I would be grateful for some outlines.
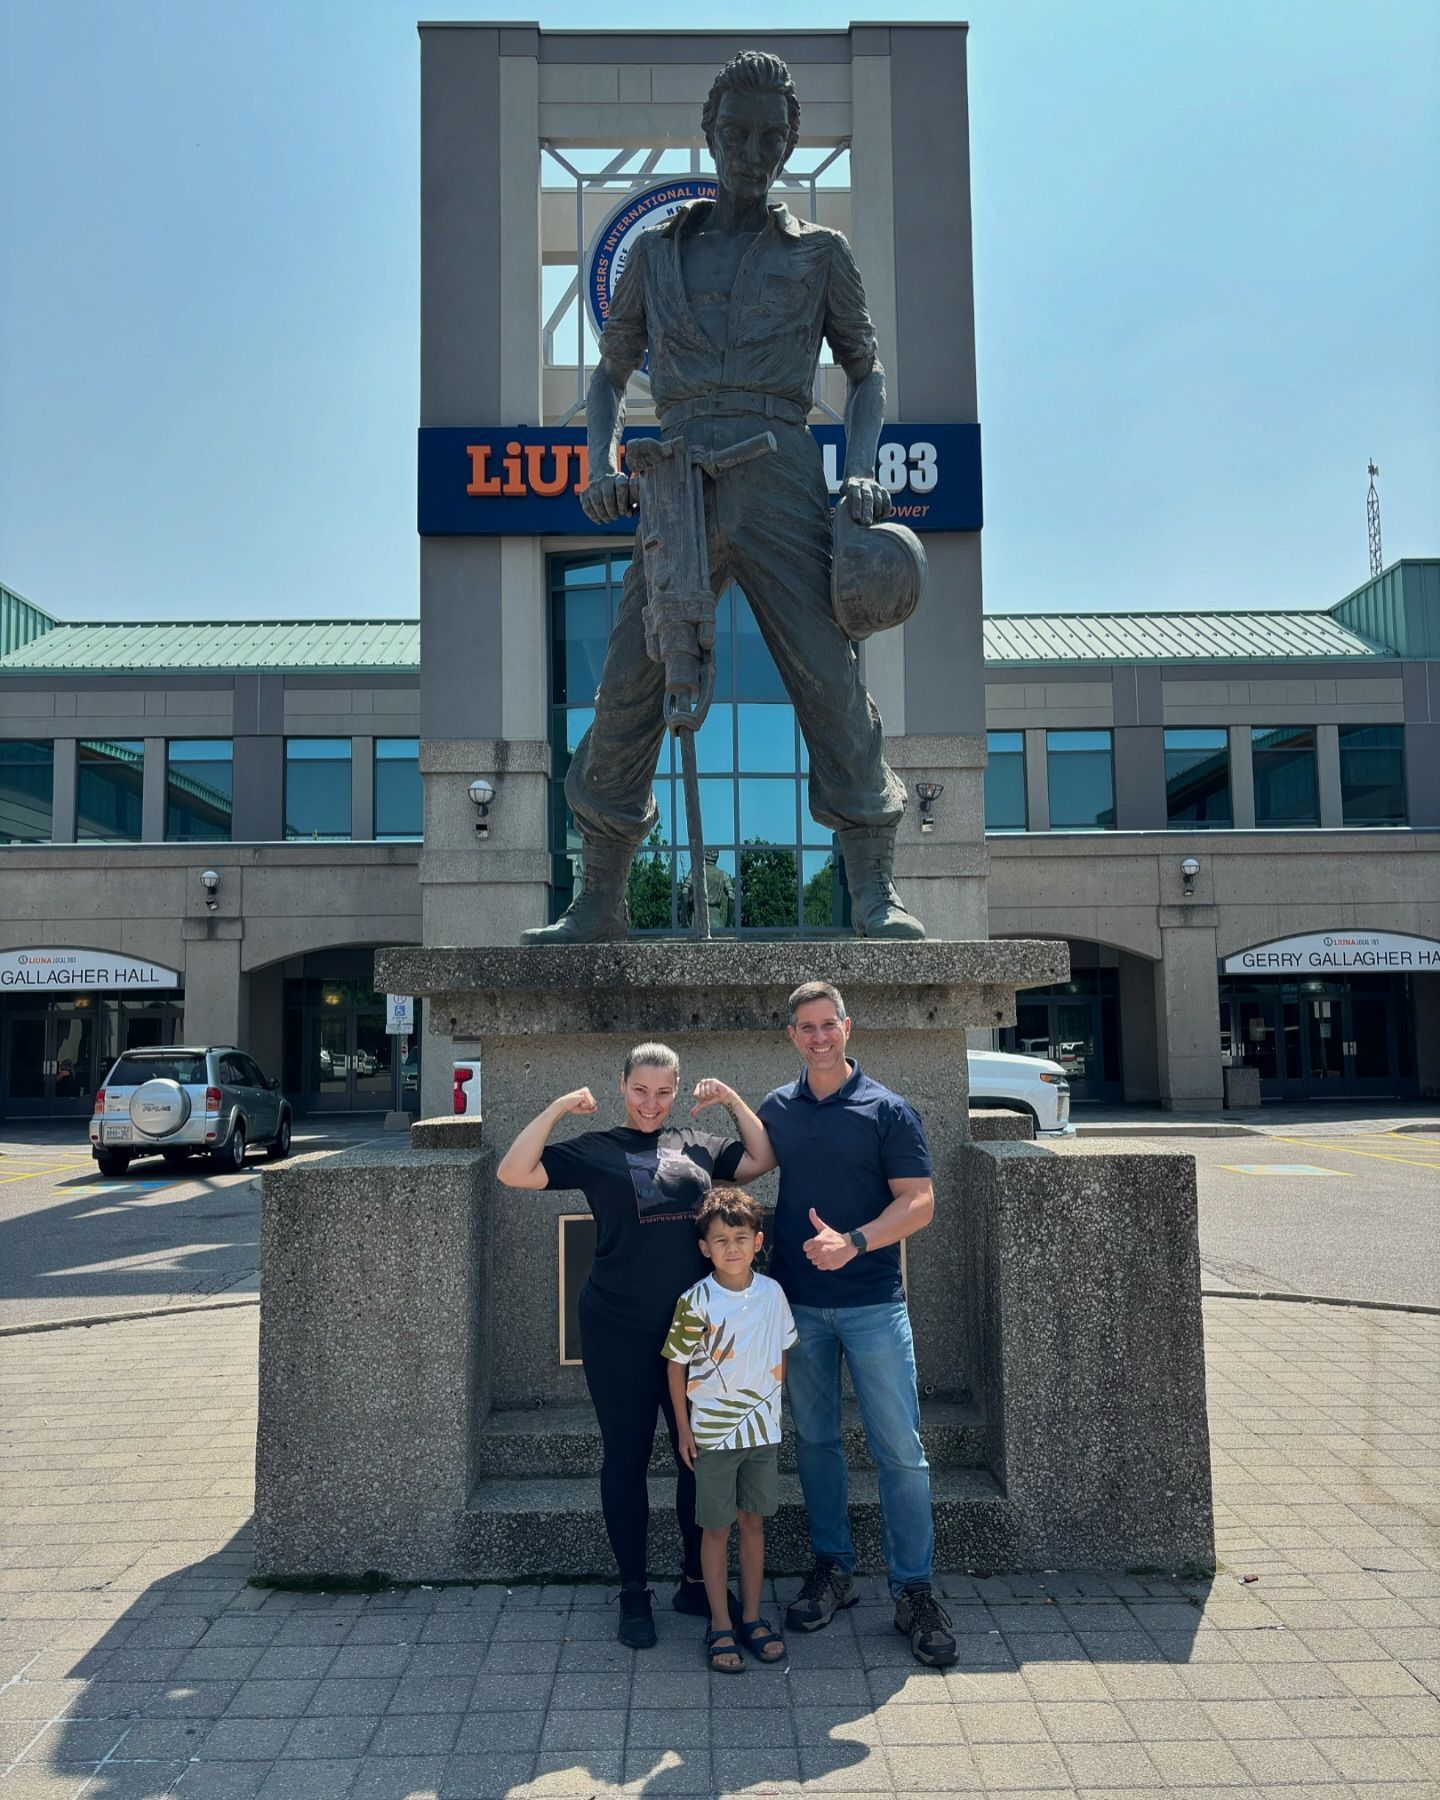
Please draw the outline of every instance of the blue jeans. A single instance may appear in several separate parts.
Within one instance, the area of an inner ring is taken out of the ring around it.
[[[813,1553],[853,1573],[856,1560],[848,1519],[848,1472],[842,1440],[841,1356],[848,1366],[866,1439],[876,1463],[882,1519],[882,1538],[892,1595],[898,1596],[906,1583],[932,1580],[934,1528],[928,1463],[921,1443],[913,1342],[906,1306],[896,1303],[828,1308],[792,1307],[799,1339],[788,1354],[787,1387],[796,1436],[797,1465],[809,1519]]]

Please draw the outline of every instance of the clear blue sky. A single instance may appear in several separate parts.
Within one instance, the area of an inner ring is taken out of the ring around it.
[[[1366,577],[1365,460],[1380,463],[1386,556],[1440,554],[1440,7],[1432,0],[1190,0],[978,0],[968,9],[981,417],[986,447],[985,593],[990,610],[1329,604]],[[414,613],[416,602],[418,55],[414,0],[108,0],[2,0],[6,170],[0,200],[0,579],[65,617],[185,618]],[[835,27],[849,15],[812,4],[743,1],[736,26]],[[543,26],[637,28],[655,17],[650,5],[547,6]],[[525,17],[524,10],[425,3],[426,17]],[[918,0],[903,17],[958,16]]]

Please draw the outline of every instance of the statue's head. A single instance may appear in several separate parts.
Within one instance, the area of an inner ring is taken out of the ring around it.
[[[702,128],[715,164],[720,185],[741,199],[757,199],[767,194],[798,141],[800,108],[788,67],[781,59],[766,52],[743,51],[722,68],[714,80],[702,114]]]

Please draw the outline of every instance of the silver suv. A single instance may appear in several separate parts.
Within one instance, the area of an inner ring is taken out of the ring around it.
[[[179,1168],[196,1155],[207,1155],[218,1168],[239,1171],[250,1143],[264,1144],[271,1161],[286,1156],[291,1146],[292,1114],[278,1083],[267,1078],[249,1055],[230,1045],[201,1048],[174,1046],[128,1050],[114,1065],[96,1095],[89,1133],[94,1158],[105,1176],[123,1175],[134,1157],[161,1153],[168,1165]]]

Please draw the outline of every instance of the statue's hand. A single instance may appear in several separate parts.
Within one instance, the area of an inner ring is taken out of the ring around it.
[[[643,475],[651,472],[666,459],[665,448],[658,438],[638,438],[628,442],[625,448],[626,465],[632,475]]]
[[[841,503],[847,506],[852,519],[864,526],[882,522],[890,515],[893,505],[889,492],[878,481],[863,477],[847,477],[843,486]]]
[[[597,524],[605,524],[627,516],[633,511],[638,500],[636,485],[632,478],[612,471],[599,476],[588,484],[580,493],[580,504],[587,518]]]

